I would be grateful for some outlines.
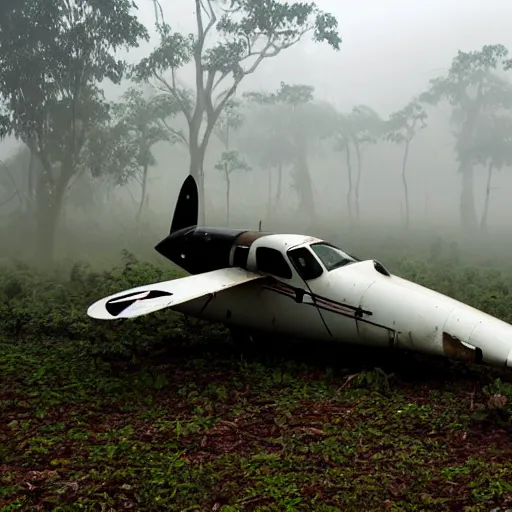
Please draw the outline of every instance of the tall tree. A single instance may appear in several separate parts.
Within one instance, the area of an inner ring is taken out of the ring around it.
[[[30,156],[27,151],[22,150],[17,152],[15,155],[6,161],[0,159],[0,208],[7,205],[11,206],[13,201],[16,200],[21,209],[25,210],[30,199],[30,189],[27,183],[27,177],[29,174],[29,162]]]
[[[356,105],[347,116],[348,124],[348,132],[351,136],[351,140],[354,146],[355,152],[357,159],[357,169],[356,180],[354,190],[354,201],[356,217],[357,221],[360,222],[360,189],[363,165],[363,156],[364,148],[370,144],[375,144],[382,133],[383,124],[377,112],[370,107],[365,105]]]
[[[215,168],[223,172],[226,183],[226,216],[227,224],[229,227],[230,219],[230,200],[231,180],[231,176],[234,172],[251,170],[251,168],[245,160],[241,156],[238,151],[231,150],[227,150],[222,153],[219,161],[215,166]]]
[[[176,104],[171,98],[156,97],[147,99],[141,89],[131,87],[125,93],[121,102],[114,106],[114,110],[118,125],[123,134],[127,139],[127,144],[132,146],[135,154],[133,155],[141,171],[134,174],[134,178],[138,181],[141,187],[141,195],[136,216],[137,225],[139,223],[147,197],[147,184],[149,168],[157,163],[152,152],[153,146],[163,140],[172,143],[181,142],[180,134],[168,125],[168,120],[176,115],[178,111]]]
[[[447,74],[431,80],[429,89],[420,97],[421,101],[432,104],[437,104],[443,100],[448,101],[452,108],[452,119],[455,129],[456,142],[455,146],[462,183],[460,202],[461,227],[466,231],[473,231],[477,225],[477,220],[474,196],[474,166],[476,162],[472,150],[475,143],[475,137],[478,124],[482,116],[497,109],[510,106],[512,102],[509,83],[497,73],[506,67],[507,48],[502,45],[485,45],[481,50],[468,52],[458,51]]]
[[[412,99],[405,107],[391,115],[386,125],[386,133],[385,138],[390,141],[395,143],[404,145],[404,152],[402,160],[402,168],[401,175],[404,192],[405,208],[405,227],[409,228],[410,218],[409,193],[406,173],[410,146],[412,140],[418,132],[426,127],[427,114],[421,104],[416,99]]]
[[[231,140],[233,132],[239,129],[244,124],[244,116],[241,110],[241,105],[239,101],[232,98],[226,105],[223,112],[220,115],[218,121],[214,130],[216,135],[223,145],[227,150],[231,149]]]
[[[157,28],[161,38],[160,46],[147,58],[143,59],[137,68],[136,76],[141,80],[150,81],[164,93],[172,95],[180,105],[188,124],[188,139],[190,158],[190,174],[198,180],[200,199],[200,221],[204,223],[204,160],[207,147],[216,122],[227,103],[234,95],[245,77],[255,72],[263,60],[274,57],[296,44],[307,34],[312,34],[315,41],[325,41],[338,51],[341,41],[337,31],[337,20],[330,14],[323,12],[312,2],[284,3],[278,0],[195,0],[196,34],[185,35],[172,31],[170,26],[162,21],[157,21]],[[177,70],[192,62],[195,68],[195,90],[192,94],[178,81]]]
[[[243,94],[249,101],[249,109],[248,116],[250,121],[246,124],[239,142],[245,154],[263,170],[268,172],[267,218],[271,216],[271,212],[279,211],[282,197],[284,173],[294,160],[294,149],[293,142],[290,136],[288,116],[289,112],[288,106],[275,101],[275,96],[269,93],[255,92],[251,92]],[[273,178],[277,174],[274,186]]]
[[[231,140],[232,132],[239,129],[243,125],[244,117],[240,110],[240,103],[232,99],[226,105],[224,110],[220,115],[215,130],[217,136],[224,146],[225,150],[221,155],[219,162],[214,167],[223,172],[226,183],[226,212],[227,224],[229,227],[230,217],[230,202],[231,176],[233,172],[242,171],[248,171],[252,169],[238,152],[231,149]]]
[[[316,210],[314,197],[313,184],[309,167],[309,150],[311,130],[312,124],[305,124],[306,116],[312,113],[311,105],[314,98],[314,87],[306,85],[293,85],[281,83],[281,86],[275,96],[275,101],[288,106],[290,112],[288,118],[289,123],[288,129],[292,139],[294,157],[293,164],[293,180],[295,189],[298,195],[300,208],[313,222],[316,217]]]
[[[283,123],[278,126],[285,132],[281,135],[287,142],[284,147],[289,149],[290,164],[292,165],[292,178],[299,202],[299,210],[314,223],[316,216],[313,183],[309,167],[309,157],[310,153],[320,139],[332,135],[334,128],[333,109],[328,105],[314,100],[314,86],[297,84],[293,85],[282,82],[280,88],[274,93],[252,92],[245,95],[249,100],[279,108]]]
[[[345,153],[347,173],[348,183],[346,198],[349,221],[350,226],[353,226],[354,217],[353,216],[353,178],[352,155],[351,149],[354,141],[354,134],[351,127],[350,121],[347,115],[341,113],[337,113],[338,122],[334,131],[334,150]]]
[[[116,83],[120,83],[127,64],[115,58],[115,51],[120,48],[137,46],[140,38],[147,38],[147,32],[137,19],[131,0],[56,0],[51,2],[44,0],[21,0],[17,2],[3,3],[0,12],[0,98],[3,102],[0,123],[0,136],[11,134],[26,144],[41,163],[41,169],[36,178],[36,192],[38,261],[49,262],[53,256],[56,231],[66,192],[78,175],[86,170],[84,158],[91,138],[101,125],[109,122],[109,107],[98,84],[106,79]]]
[[[503,168],[512,166],[512,112],[505,112],[498,115],[489,115],[481,116],[475,131],[474,144],[470,151],[471,156],[474,161],[487,168],[487,174],[484,204],[480,222],[480,227],[483,232],[486,232],[488,227],[488,215],[492,186],[492,180],[494,172],[502,170]]]

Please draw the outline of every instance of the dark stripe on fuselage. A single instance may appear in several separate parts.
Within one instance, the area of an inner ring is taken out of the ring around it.
[[[373,322],[362,317],[363,314],[370,316],[374,314],[370,311],[363,310],[359,307],[341,303],[306,291],[301,289],[292,287],[283,283],[279,282],[274,284],[261,284],[263,288],[293,299],[296,301],[297,296],[297,292],[311,296],[313,302],[302,302],[305,304],[313,306],[323,310],[331,312],[371,325],[394,331],[386,326]]]
[[[275,287],[271,285],[267,285],[263,284],[261,287],[268,290],[272,291],[285,296],[295,299],[297,295],[295,291],[293,290],[286,290],[281,288]]]

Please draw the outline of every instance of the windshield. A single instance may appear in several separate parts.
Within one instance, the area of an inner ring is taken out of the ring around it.
[[[348,264],[355,262],[356,260],[352,257],[338,248],[322,243],[310,244],[311,249],[320,260],[328,271],[330,271]]]

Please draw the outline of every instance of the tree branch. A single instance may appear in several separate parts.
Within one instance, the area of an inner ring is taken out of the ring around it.
[[[264,59],[275,56],[286,47],[277,48],[275,44],[272,40],[269,40],[261,52],[257,52],[258,57],[251,67],[243,72],[239,77],[234,79],[232,86],[228,89],[223,98],[213,110],[213,117],[216,119],[224,107],[228,100],[232,97],[243,78],[248,75],[253,73]],[[268,50],[273,47],[277,49],[272,52],[268,52]]]
[[[263,49],[259,52],[253,52],[240,59],[239,64],[251,57],[257,56],[257,58],[250,68],[243,71],[243,77],[254,73],[263,60],[267,58],[271,58],[277,56],[280,52],[289,48],[297,44],[305,34],[313,30],[313,27],[308,27],[299,32],[297,36],[289,42],[278,45],[271,37]],[[269,51],[271,49],[274,51]]]
[[[225,8],[220,5],[218,7],[221,11],[227,14],[231,14],[233,13],[240,12],[242,9],[242,4],[238,2],[238,5],[235,7],[233,7],[235,3],[236,2],[231,2],[231,6],[229,8]],[[212,0],[207,0],[210,1]]]
[[[185,136],[180,132],[172,128],[165,120],[165,119],[160,118],[159,120],[170,133],[176,136],[182,140],[186,145],[188,147],[189,147],[189,143]]]
[[[11,173],[9,168],[2,159],[1,161],[0,159],[0,163],[4,168],[15,190],[15,195],[17,195],[19,199],[20,203],[22,207],[24,206],[24,202],[22,196],[16,183]]]
[[[128,186],[126,189],[128,192],[131,198],[135,204],[138,204],[139,202],[133,195],[133,194],[129,188]],[[140,184],[140,179],[139,182]]]
[[[222,73],[218,80],[215,82],[212,88],[212,91],[215,91],[219,85],[231,72],[232,71],[229,71],[225,73]]]
[[[196,108],[193,117],[197,118],[201,109],[204,108],[202,104],[204,96],[204,78],[202,58],[206,34],[203,24],[202,16],[201,12],[202,8],[202,0],[195,0],[196,10],[196,20],[198,31],[198,39],[196,47],[193,52],[194,56],[196,75],[196,89],[197,99]],[[207,27],[209,31],[212,20],[211,20]]]
[[[85,171],[85,167],[81,167],[77,173],[72,176],[70,176],[70,178],[67,184],[65,193],[68,194],[72,188],[77,182],[84,173]]]
[[[242,79],[241,77],[236,80],[232,86],[228,91],[220,103],[214,108],[211,102],[211,93],[208,99],[209,99],[209,106],[207,114],[208,116],[208,121],[207,126],[200,145],[201,150],[205,152],[206,146],[213,131],[215,125],[220,115],[226,104],[236,91],[237,87]]]
[[[272,57],[276,56],[284,48],[278,48],[273,52],[267,53],[268,49],[276,45],[274,45],[273,41],[269,41],[263,50],[257,54],[258,57],[251,67],[242,73],[239,77],[234,79],[233,85],[229,88],[222,99],[213,110],[213,115],[216,119],[226,104],[236,91],[237,88],[244,77],[253,73],[265,58]]]
[[[212,117],[214,114],[214,109],[212,99],[212,95],[214,88],[214,82],[216,71],[213,69],[209,69],[208,74],[207,81],[204,93],[205,105],[206,110],[208,118]]]
[[[159,91],[170,93],[178,103],[182,112],[185,116],[189,125],[191,121],[191,115],[190,111],[184,103],[178,91],[176,86],[175,73],[173,67],[171,72],[172,80],[172,85],[167,82],[161,75],[154,74],[156,80],[160,82],[166,88],[164,89],[156,87]]]
[[[203,39],[205,39],[208,33],[213,27],[217,20],[217,17],[213,8],[212,4],[212,0],[206,0],[208,5],[208,11],[204,5],[204,4],[203,0],[200,0],[201,6],[209,18],[209,22],[207,26],[204,30],[204,35]]]
[[[159,23],[159,14],[162,21],[163,23],[164,21],[164,17],[163,10],[159,1],[160,0],[152,0],[154,5],[155,19],[156,24],[158,27]]]
[[[14,199],[18,194],[17,190],[14,194],[4,201],[0,201],[0,208],[4,206]]]

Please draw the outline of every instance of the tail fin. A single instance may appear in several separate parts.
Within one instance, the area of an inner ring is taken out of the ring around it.
[[[192,175],[189,175],[185,180],[180,191],[176,205],[171,225],[170,231],[171,235],[174,232],[184,228],[197,226],[198,220],[198,213],[199,205],[198,190],[196,182]]]

